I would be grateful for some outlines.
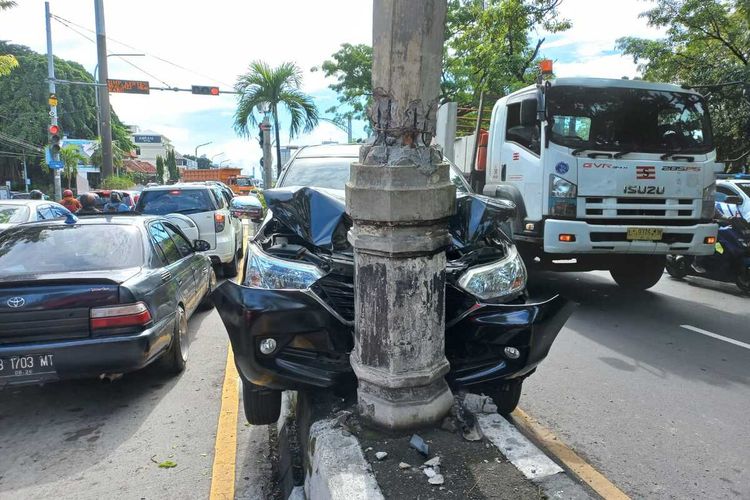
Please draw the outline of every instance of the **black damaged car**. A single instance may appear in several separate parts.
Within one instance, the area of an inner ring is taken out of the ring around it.
[[[353,252],[346,236],[352,222],[345,212],[344,187],[349,175],[349,165],[358,157],[359,145],[327,145],[302,148],[281,174],[276,189],[264,191],[269,213],[248,245],[242,278],[239,283],[228,281],[219,286],[212,297],[229,334],[238,371],[243,383],[245,414],[250,424],[269,424],[279,417],[281,391],[325,388],[343,392],[357,385],[349,360],[354,340]],[[546,356],[556,336],[571,313],[572,304],[558,295],[538,299],[530,298],[526,291],[526,269],[514,246],[501,229],[501,224],[511,216],[515,207],[505,202],[473,194],[458,170],[452,166],[452,179],[457,188],[457,212],[450,221],[451,244],[447,251],[445,352],[452,368],[446,377],[453,390],[466,389],[491,395],[502,414],[512,412],[519,400],[523,381]]]

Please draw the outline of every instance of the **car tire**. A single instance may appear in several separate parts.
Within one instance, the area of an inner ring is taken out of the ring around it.
[[[217,282],[216,271],[211,267],[209,267],[209,281],[208,288],[203,298],[198,307],[199,310],[204,311],[213,309],[215,305],[212,298],[212,292],[215,290]]]
[[[233,278],[237,276],[238,272],[238,262],[239,260],[236,251],[233,255],[232,261],[228,263],[222,264],[222,273],[225,278]]]
[[[187,323],[187,316],[182,306],[179,306],[175,314],[175,324],[171,343],[169,348],[162,358],[165,371],[171,374],[178,374],[184,371],[188,357],[189,343],[189,335]]]
[[[498,413],[505,416],[509,415],[517,406],[521,396],[523,381],[522,379],[518,380],[511,380],[488,389],[487,391],[494,402],[498,409]]]
[[[612,277],[619,286],[626,290],[633,291],[644,291],[654,286],[660,279],[664,272],[667,258],[663,255],[627,255],[621,257],[615,265],[611,267],[610,272]]]
[[[281,411],[281,391],[264,389],[251,383],[243,381],[243,404],[247,422],[252,425],[267,425],[272,424],[278,421]]]

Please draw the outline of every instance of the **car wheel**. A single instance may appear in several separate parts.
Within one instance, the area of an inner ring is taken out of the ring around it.
[[[247,422],[252,425],[268,425],[277,422],[279,418],[281,410],[281,391],[264,389],[251,383],[243,381],[243,404]]]
[[[498,413],[502,415],[509,415],[517,406],[521,396],[523,380],[513,380],[497,385],[487,389],[487,391],[494,402],[498,409]]]
[[[222,273],[225,278],[233,278],[237,276],[238,272],[238,258],[236,253],[234,253],[232,261],[228,263],[222,264]]]
[[[200,310],[205,311],[214,308],[214,303],[211,294],[215,290],[217,282],[216,274],[213,268],[209,266],[209,281],[208,288],[203,298],[198,307]]]
[[[627,255],[622,257],[610,270],[610,274],[620,287],[632,291],[644,291],[654,286],[660,279],[664,272],[666,263],[666,259],[664,255]]]
[[[188,329],[187,316],[183,308],[179,306],[175,314],[175,323],[172,341],[170,346],[163,358],[164,367],[167,372],[174,374],[181,373],[185,368],[188,356],[189,344],[189,334]]]

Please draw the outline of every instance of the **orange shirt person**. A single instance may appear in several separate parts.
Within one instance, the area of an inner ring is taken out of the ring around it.
[[[74,213],[81,209],[82,205],[74,196],[72,190],[66,189],[63,193],[63,199],[59,203],[71,212]]]

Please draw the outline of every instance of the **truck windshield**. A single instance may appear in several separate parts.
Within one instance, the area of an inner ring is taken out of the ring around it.
[[[239,177],[236,180],[236,185],[242,187],[250,187],[254,185],[254,184],[253,180],[249,178]]]
[[[578,86],[554,86],[549,91],[546,104],[548,117],[551,123],[550,140],[554,143],[573,148],[658,153],[706,153],[713,149],[710,124],[703,99],[692,93],[616,87],[602,88]]]

